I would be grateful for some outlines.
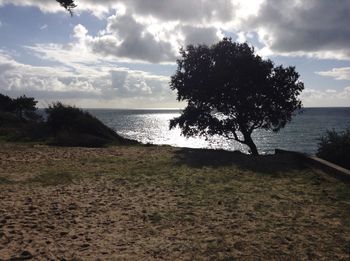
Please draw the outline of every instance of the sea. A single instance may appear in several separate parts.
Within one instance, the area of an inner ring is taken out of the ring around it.
[[[187,138],[182,136],[179,128],[169,130],[169,121],[174,118],[180,115],[181,110],[170,110],[140,109],[136,110],[114,109],[88,109],[89,112],[115,131],[122,136],[133,139],[145,144],[169,145],[179,147],[197,148],[220,149],[231,151],[238,150],[248,154],[248,147],[244,145],[217,135],[208,138],[200,137],[193,137]],[[340,132],[350,128],[350,107],[343,108],[304,108],[301,112],[296,114],[290,123],[284,128],[276,133],[271,131],[257,130],[252,135],[260,154],[273,154],[276,149],[281,149],[302,152],[307,154],[314,155],[317,151],[320,138],[326,134],[328,130],[333,130]]]

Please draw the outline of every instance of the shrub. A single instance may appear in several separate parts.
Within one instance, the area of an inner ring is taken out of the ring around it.
[[[335,130],[329,131],[328,130],[326,135],[320,138],[319,148],[318,149],[317,156],[324,159],[344,167],[350,170],[350,129],[347,129],[346,131],[338,133]]]
[[[108,145],[112,141],[95,136],[87,134],[81,134],[73,133],[66,131],[63,130],[56,134],[55,137],[51,138],[49,142],[47,143],[50,145],[58,146],[79,147],[104,147]]]
[[[47,117],[47,124],[53,133],[54,137],[50,143],[50,144],[63,146],[73,146],[96,147],[106,146],[108,143],[119,144],[128,144],[133,142],[120,136],[113,130],[105,125],[99,120],[87,112],[75,107],[64,105],[58,101],[46,109]]]

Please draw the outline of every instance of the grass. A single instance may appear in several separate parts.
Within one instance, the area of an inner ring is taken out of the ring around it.
[[[90,191],[102,191],[99,200],[108,200],[107,195],[110,190],[117,189],[116,195],[126,198],[126,209],[140,205],[140,218],[134,212],[127,220],[143,220],[142,230],[138,231],[138,237],[146,236],[154,239],[152,249],[159,257],[172,250],[189,252],[193,253],[192,259],[203,257],[218,260],[231,260],[255,253],[267,259],[306,259],[310,258],[341,259],[349,256],[350,236],[350,190],[348,185],[325,175],[319,170],[310,168],[291,156],[285,155],[276,155],[253,157],[233,152],[172,148],[165,146],[124,146],[99,149],[37,147],[17,144],[10,144],[0,148],[0,153],[7,153],[18,159],[29,159],[26,161],[13,163],[9,162],[2,166],[4,173],[13,172],[11,177],[24,176],[24,184],[29,183],[39,189],[44,186],[60,185],[67,188],[85,182],[97,187]],[[174,230],[178,232],[169,246],[164,235]],[[5,179],[0,177],[0,186],[3,180],[14,182],[7,175]],[[177,238],[186,238],[183,242]]]
[[[8,178],[4,177],[1,177],[0,175],[0,184],[10,184],[11,182]]]
[[[37,176],[33,178],[28,180],[30,182],[39,183],[43,185],[48,186],[62,185],[71,183],[73,179],[73,175],[71,173],[67,172],[47,171],[49,172],[44,172]]]

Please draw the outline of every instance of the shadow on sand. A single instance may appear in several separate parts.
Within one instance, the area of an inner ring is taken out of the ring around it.
[[[236,151],[213,150],[207,149],[198,149],[180,148],[175,154],[175,164],[181,165],[185,165],[196,168],[207,167],[214,167],[214,168],[226,166],[236,166],[242,169],[257,172],[273,174],[278,173],[305,169],[306,167],[305,163],[292,155],[280,155],[280,154],[252,156]]]

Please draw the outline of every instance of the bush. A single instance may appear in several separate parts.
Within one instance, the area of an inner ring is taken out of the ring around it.
[[[87,112],[75,107],[64,105],[58,102],[50,106],[46,109],[47,117],[47,124],[53,133],[54,137],[49,144],[61,146],[73,146],[96,147],[100,147],[105,146],[110,143],[113,144],[129,144],[133,142],[120,136],[113,130],[105,125],[99,120]]]
[[[2,140],[15,141],[34,141],[47,142],[52,145],[61,146],[103,147],[109,144],[124,145],[137,144],[138,142],[121,137],[113,130],[105,125],[99,120],[87,112],[75,107],[64,105],[59,102],[53,104],[46,109],[47,119],[45,122],[43,117],[36,113],[36,102],[34,98],[23,96],[13,99],[7,96],[0,94],[0,135]]]
[[[320,138],[320,141],[318,151],[316,155],[319,157],[339,165],[348,169],[350,169],[350,129],[347,129],[346,131],[339,133],[333,130],[331,131],[327,131],[326,135]]]
[[[107,146],[112,141],[95,136],[87,134],[81,134],[73,133],[66,131],[61,131],[47,143],[50,145],[58,146],[79,147],[93,147],[91,148],[103,147]]]

